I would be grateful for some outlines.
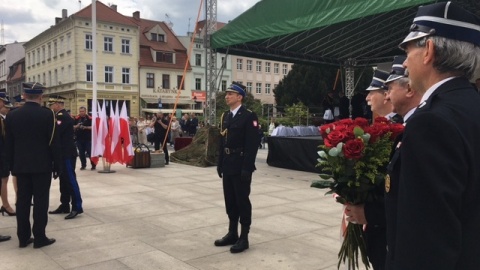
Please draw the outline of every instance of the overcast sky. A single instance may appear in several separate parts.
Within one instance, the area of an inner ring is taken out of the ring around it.
[[[68,16],[91,4],[92,0],[18,0],[14,1],[10,0],[0,0],[0,19],[3,23],[4,41],[7,44],[16,41],[27,41],[44,31],[54,24],[55,17],[61,17],[61,13],[62,9],[67,9]],[[107,5],[116,3],[118,12],[127,16],[131,16],[134,11],[140,11],[141,17],[146,19],[162,21],[168,21],[167,16],[173,24],[173,28],[176,34],[181,36],[185,35],[188,30],[193,31],[193,29],[200,5],[201,0],[103,0],[101,2]],[[252,6],[261,0],[217,0],[217,20],[220,22],[227,22],[233,19]],[[205,19],[205,4],[203,4],[200,20]],[[190,18],[190,27],[188,27],[189,23]]]

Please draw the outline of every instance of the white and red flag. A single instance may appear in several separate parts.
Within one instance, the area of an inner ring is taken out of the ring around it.
[[[126,102],[124,102],[121,110],[119,119],[120,121],[120,139],[122,143],[123,141],[123,159],[121,163],[127,163],[132,159],[134,155],[132,142],[130,134],[130,130],[129,119],[127,113]]]

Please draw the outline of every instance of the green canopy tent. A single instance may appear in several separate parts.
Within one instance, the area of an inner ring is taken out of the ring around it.
[[[403,38],[408,34],[409,28],[416,13],[418,6],[440,1],[430,0],[262,0],[212,35],[211,40],[211,47],[219,52],[228,52],[229,54],[288,62],[314,64],[318,63],[344,66],[348,59],[355,59],[356,66],[371,65],[377,63],[393,61],[393,55],[404,54],[397,47]],[[470,11],[480,12],[480,0],[457,0],[455,1]]]

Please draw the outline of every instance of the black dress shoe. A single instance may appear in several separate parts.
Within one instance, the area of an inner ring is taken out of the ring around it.
[[[0,242],[2,242],[7,241],[11,239],[11,236],[6,236],[0,235]]]
[[[214,245],[217,246],[221,246],[234,245],[238,240],[238,235],[236,235],[232,233],[227,233],[223,238],[216,240],[215,239]]]
[[[233,253],[238,253],[242,252],[247,249],[249,248],[249,244],[248,239],[241,239],[241,238],[230,248],[230,252]]]
[[[22,243],[19,243],[19,247],[21,248],[25,248],[26,247],[34,242],[34,239],[33,238],[29,238],[26,242]]]
[[[62,205],[60,205],[57,209],[53,211],[49,211],[49,214],[58,214],[69,213],[70,211],[70,207],[68,206],[66,207]]]
[[[91,171],[96,170],[96,165],[92,165],[91,170],[93,170]]]
[[[85,170],[86,168],[87,167],[83,166],[79,169],[81,170]]]
[[[45,240],[41,241],[38,242],[34,241],[34,245],[33,246],[35,249],[50,245],[56,242],[57,241],[53,238],[46,238]]]
[[[83,210],[78,211],[74,210],[72,210],[69,215],[66,216],[65,219],[72,219],[76,217],[78,215],[84,212],[83,211]]]

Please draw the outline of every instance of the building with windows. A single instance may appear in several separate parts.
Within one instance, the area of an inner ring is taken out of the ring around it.
[[[193,112],[194,106],[194,96],[192,92],[193,85],[190,79],[191,67],[187,60],[187,50],[175,35],[168,25],[163,22],[144,19],[140,17],[140,12],[136,11],[131,19],[139,28],[139,93],[141,101],[141,111],[144,113],[151,113],[160,111],[171,113],[176,103],[177,113],[188,112]]]
[[[192,82],[192,89],[194,96],[196,113],[204,108],[204,103],[206,100],[206,61],[206,54],[204,44],[204,31],[205,21],[201,21],[197,23],[195,34],[191,32],[186,36],[179,36],[178,38],[183,45],[187,50],[191,48],[190,63],[192,70],[188,79]],[[217,75],[218,75],[216,84],[218,91],[225,91],[232,81],[232,69],[231,56],[227,56],[223,54],[218,53],[216,59]],[[217,22],[217,30],[223,27],[226,23]],[[192,39],[193,37],[193,43],[192,45]]]
[[[25,56],[25,51],[23,46],[25,42],[16,42],[11,44],[0,45],[0,89],[6,89],[8,96],[13,96],[7,85],[7,81],[10,71],[10,67]]]
[[[12,64],[9,68],[9,73],[7,79],[7,94],[10,98],[10,100],[13,104],[15,102],[14,98],[19,97],[21,98],[23,88],[22,83],[25,82],[25,59],[24,57]]]
[[[56,18],[54,25],[24,44],[25,50],[26,80],[43,83],[47,88],[45,95],[57,94],[66,98],[65,106],[76,115],[80,106],[86,106],[90,112],[92,108],[93,72],[93,56],[94,46],[92,30],[92,6],[89,5],[71,16],[67,16],[67,11],[62,9],[62,18]],[[129,115],[137,116],[140,110],[138,73],[139,53],[139,27],[129,18],[118,13],[114,4],[110,8],[97,0],[96,4],[97,20],[96,36],[97,52],[97,98],[102,104],[104,99],[108,107],[118,102],[126,102]]]
[[[246,86],[248,92],[252,93],[255,98],[260,100],[263,104],[271,107],[275,106],[275,99],[273,90],[278,84],[288,73],[292,67],[292,63],[288,63],[282,62],[237,56],[232,56],[232,64],[234,67],[232,71],[233,81],[236,81]]]

